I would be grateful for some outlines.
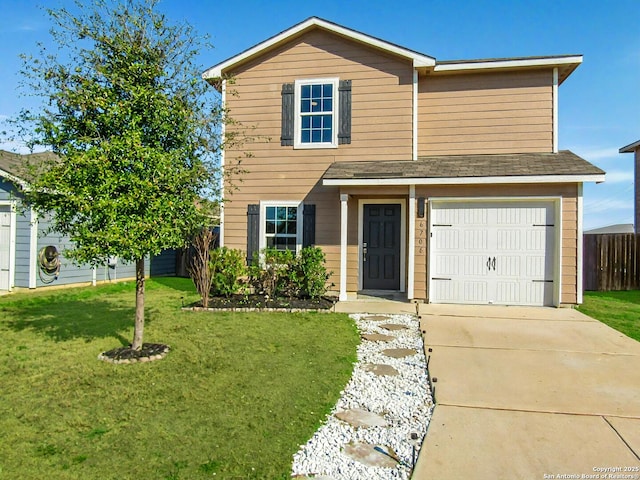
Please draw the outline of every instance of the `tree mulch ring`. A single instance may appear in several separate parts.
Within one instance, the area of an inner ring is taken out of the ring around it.
[[[259,294],[251,294],[245,295],[239,294],[235,294],[228,297],[210,297],[207,308],[211,309],[227,311],[260,311],[264,310],[301,311],[329,311],[337,301],[336,297],[325,296],[317,298],[293,298],[281,297],[275,298]],[[197,302],[186,307],[195,310],[204,308],[200,302]]]
[[[117,348],[101,353],[98,357],[99,360],[115,364],[128,364],[140,362],[147,362],[161,359],[166,356],[170,349],[168,345],[163,344],[143,343],[141,350],[133,350],[130,346]]]

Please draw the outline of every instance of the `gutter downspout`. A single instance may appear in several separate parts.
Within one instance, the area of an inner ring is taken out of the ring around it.
[[[553,138],[552,153],[558,153],[558,69],[557,67],[553,69],[553,85],[552,89],[553,107],[552,105],[553,117],[552,121],[553,123]]]
[[[221,96],[222,105],[225,118],[223,120],[221,127],[221,135],[223,143],[223,147],[220,153],[220,167],[221,171],[220,186],[220,194],[221,202],[220,200],[219,227],[219,246],[224,247],[224,177],[225,155],[225,144],[226,122],[226,91],[227,79],[223,80],[222,79]]]

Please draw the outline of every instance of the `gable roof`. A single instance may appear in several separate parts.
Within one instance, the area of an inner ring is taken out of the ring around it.
[[[619,149],[619,153],[633,153],[635,150],[640,149],[640,140],[623,147]]]
[[[48,151],[28,154],[24,155],[2,150],[0,150],[0,177],[3,177],[23,187],[25,187],[30,179],[30,175],[28,165],[32,165],[42,161],[53,159],[58,157],[56,155]]]
[[[335,162],[328,168],[323,177],[323,185],[355,186],[360,185],[458,184],[525,183],[604,182],[605,172],[570,151],[565,150],[556,153],[489,154],[426,156],[414,161],[373,161]]]
[[[290,41],[311,30],[318,28],[331,32],[349,40],[363,44],[406,59],[412,63],[413,67],[432,74],[453,73],[474,70],[538,68],[544,67],[549,68],[558,67],[560,84],[582,63],[582,55],[567,55],[503,58],[468,60],[438,61],[433,57],[314,16],[309,18],[230,58],[209,68],[202,73],[202,78],[208,81],[219,89],[220,85],[216,81],[228,73],[232,73],[232,69]]]
[[[386,41],[314,16],[309,18],[246,50],[206,70],[201,76],[206,80],[220,78],[231,68],[252,59],[297,37],[315,28],[320,28],[357,42],[403,57],[412,62],[414,67],[425,67],[435,65],[435,58],[400,46]]]

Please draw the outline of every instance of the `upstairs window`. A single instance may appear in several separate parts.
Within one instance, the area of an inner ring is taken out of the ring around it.
[[[334,144],[334,83],[313,83],[300,85],[299,107],[300,123],[300,144]]]
[[[297,148],[335,148],[340,144],[351,144],[351,81],[334,78],[298,80],[294,83],[282,84],[282,122],[281,145]]]
[[[338,88],[338,79],[318,79],[310,80],[295,81],[296,93],[295,144],[296,148],[314,148],[325,147],[332,148],[337,146],[337,104],[336,100]]]

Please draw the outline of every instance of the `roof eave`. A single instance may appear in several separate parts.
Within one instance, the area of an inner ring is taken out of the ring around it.
[[[436,63],[435,58],[416,52],[365,34],[316,17],[311,17],[306,20],[234,56],[202,72],[202,78],[211,83],[217,79],[221,78],[234,67],[266,52],[282,44],[312,28],[319,27],[345,37],[411,60],[414,68],[434,67]]]
[[[639,149],[640,149],[640,140],[623,147],[619,149],[619,153],[632,153]]]
[[[490,70],[499,70],[531,68],[552,68],[557,67],[563,70],[560,80],[560,84],[583,62],[583,55],[561,55],[563,56],[532,57],[478,60],[480,61],[462,61],[444,62],[436,64],[433,69],[433,73],[461,73],[481,70],[485,71]]]
[[[28,183],[22,179],[7,171],[2,169],[0,169],[0,177],[3,177],[15,184],[20,186],[21,188],[26,189],[28,188]]]
[[[488,184],[525,184],[556,183],[581,183],[590,182],[601,183],[605,181],[605,174],[585,174],[583,175],[534,175],[512,176],[470,177],[413,177],[391,178],[354,178],[332,179],[323,179],[323,186],[365,186],[420,185],[465,185]]]

